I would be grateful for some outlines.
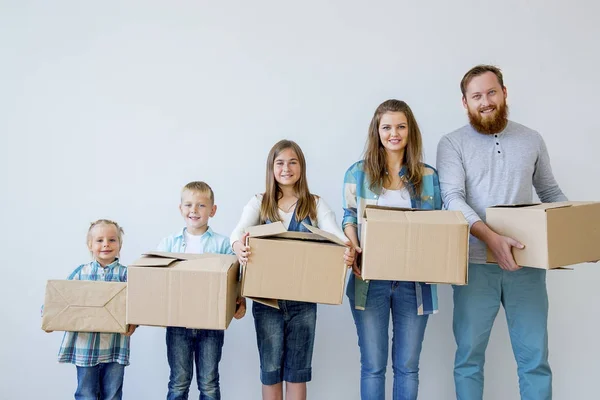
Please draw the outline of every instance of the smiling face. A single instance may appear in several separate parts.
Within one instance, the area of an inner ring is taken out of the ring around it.
[[[88,237],[88,247],[94,259],[104,267],[115,261],[119,254],[121,248],[121,244],[117,227],[112,224],[101,223],[94,226],[90,231]]]
[[[464,106],[467,110],[470,122],[474,129],[483,134],[495,134],[501,132],[505,127],[508,121],[508,107],[506,103],[506,99],[507,95],[506,88],[502,87],[496,75],[489,71],[472,78],[466,86],[465,93],[462,100]]]
[[[179,207],[181,214],[185,221],[188,233],[195,235],[202,235],[208,228],[209,218],[213,217],[216,212],[216,207],[210,197],[210,194],[196,191],[184,190],[181,196],[181,203]]]
[[[299,179],[301,178],[302,170],[298,156],[292,148],[286,148],[279,153],[275,158],[273,166],[273,172],[275,180],[280,187],[289,187],[294,188]]]
[[[384,148],[389,152],[404,153],[404,149],[407,147],[409,132],[407,118],[404,112],[385,112],[381,117],[378,130],[380,141]]]

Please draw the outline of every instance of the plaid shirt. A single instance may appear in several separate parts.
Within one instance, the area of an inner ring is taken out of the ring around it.
[[[129,365],[129,348],[130,338],[122,334],[113,333],[65,332],[59,352],[58,361],[62,363],[71,363],[81,367],[89,367],[104,363],[116,362],[123,365]],[[127,267],[120,264],[118,259],[104,268],[96,261],[81,265],[73,271],[67,279],[72,280],[83,280],[117,282],[127,282]]]
[[[375,187],[373,192],[369,188],[369,184],[362,160],[352,165],[347,171],[344,179],[343,200],[344,216],[342,222],[342,228],[352,224],[357,227],[360,241],[361,228],[364,210],[367,205],[376,205],[381,192]],[[411,196],[411,207],[417,209],[441,209],[442,205],[438,175],[436,170],[427,164],[423,164],[423,177],[422,188],[420,197]],[[433,314],[438,312],[437,286],[433,284],[416,283],[417,315]],[[354,289],[349,283],[348,290],[355,290],[355,309],[364,310],[368,291],[368,281],[353,277]],[[401,178],[406,174],[406,170],[403,166],[399,174]],[[408,183],[408,188],[412,189]]]

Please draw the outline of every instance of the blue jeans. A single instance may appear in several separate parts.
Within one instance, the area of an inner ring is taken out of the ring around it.
[[[469,264],[469,285],[454,287],[454,317],[453,326],[457,349],[455,360],[454,374],[457,400],[480,400],[483,396],[485,352],[493,324],[501,304],[504,305],[513,352],[517,362],[521,400],[550,400],[552,396],[552,375],[548,360],[548,335],[547,331],[548,301],[546,286],[546,270],[532,268],[524,268],[511,272],[502,270],[498,265]]]
[[[125,366],[115,362],[109,363],[102,363],[92,367],[81,367],[77,366],[77,378],[78,382],[75,394],[75,400],[122,400],[122,392]]]
[[[189,329],[178,327],[168,327],[166,332],[167,354],[170,371],[167,400],[187,400],[193,375],[194,360],[196,365],[196,375],[200,400],[220,400],[219,374],[218,367],[221,358],[224,339],[224,330],[211,330]]]
[[[370,280],[365,310],[355,310],[354,290],[348,290],[348,296],[358,335],[358,342],[361,354],[361,379],[360,388],[362,400],[385,400],[385,375],[388,361],[389,345],[388,333],[389,329],[390,313],[392,318],[392,363],[394,375],[393,394],[393,400],[413,400],[417,399],[419,380],[418,376],[420,355],[426,327],[429,315],[418,316],[417,311],[417,302],[414,282],[384,281]],[[349,284],[353,284],[354,275]]]
[[[312,376],[312,358],[316,324],[317,304],[296,301],[278,300],[279,310],[253,301],[252,308],[255,324],[260,361],[261,381],[263,385],[273,385],[283,381],[295,383],[301,383],[310,381]]]

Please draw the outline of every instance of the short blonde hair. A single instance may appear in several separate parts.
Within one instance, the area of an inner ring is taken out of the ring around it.
[[[211,187],[206,183],[202,181],[194,181],[190,182],[183,187],[181,193],[188,191],[195,192],[201,194],[207,195],[214,204],[214,193]]]
[[[106,219],[100,219],[96,221],[91,223],[87,233],[87,242],[88,246],[91,239],[91,233],[92,229],[98,225],[114,225],[117,231],[117,234],[120,245],[120,247],[122,247],[123,241],[124,230],[120,227],[118,223],[114,221]]]

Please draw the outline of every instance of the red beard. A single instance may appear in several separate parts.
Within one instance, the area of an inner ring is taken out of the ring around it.
[[[495,115],[491,118],[484,118],[479,111],[479,109],[474,112],[468,110],[469,121],[472,127],[478,132],[482,134],[495,134],[501,132],[506,127],[508,120],[508,107],[505,101],[501,104],[496,106]]]

